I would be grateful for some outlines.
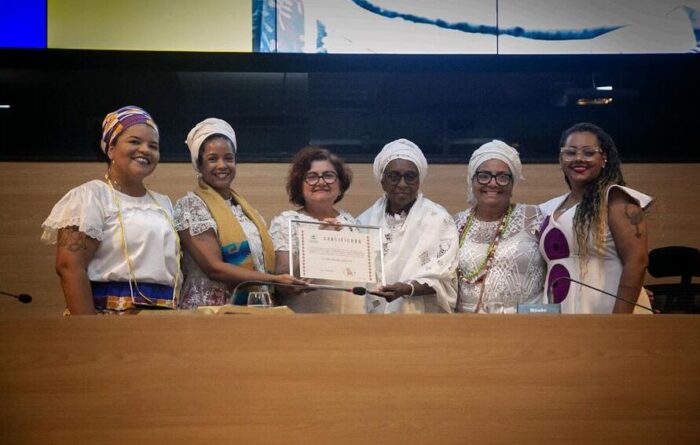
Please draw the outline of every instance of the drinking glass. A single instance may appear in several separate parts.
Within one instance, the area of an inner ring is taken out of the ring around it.
[[[503,300],[496,298],[487,300],[482,303],[482,308],[485,313],[492,314],[500,314],[504,313],[504,304]]]
[[[270,293],[266,291],[252,291],[248,293],[247,306],[256,307],[272,307],[272,303]]]

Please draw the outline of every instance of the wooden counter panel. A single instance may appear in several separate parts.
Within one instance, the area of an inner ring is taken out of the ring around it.
[[[4,443],[234,443],[342,444],[473,443],[573,443],[698,443],[700,436],[700,318],[691,316],[321,316],[161,316],[44,318],[0,321],[0,351],[1,435]]]

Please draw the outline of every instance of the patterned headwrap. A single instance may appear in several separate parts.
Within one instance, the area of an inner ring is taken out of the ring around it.
[[[226,137],[232,142],[234,154],[237,153],[237,145],[236,136],[234,130],[226,121],[216,118],[208,118],[198,123],[194,128],[189,131],[186,142],[190,151],[193,168],[198,172],[197,161],[202,143],[210,136],[216,134],[220,134]]]
[[[418,146],[414,143],[406,139],[399,139],[386,144],[375,159],[373,167],[375,179],[381,184],[383,174],[386,167],[393,159],[404,159],[412,162],[417,167],[419,174],[421,185],[427,174],[428,168],[428,164],[424,155]]]
[[[159,131],[155,122],[148,112],[137,106],[126,106],[107,114],[104,119],[102,125],[102,134],[101,145],[102,151],[106,154],[108,149],[117,138],[128,128],[137,124],[145,124],[151,126],[158,135]]]
[[[522,166],[518,152],[514,148],[499,140],[494,140],[484,144],[472,153],[468,166],[467,195],[467,199],[468,203],[472,204],[476,203],[472,188],[472,179],[480,165],[489,160],[495,159],[504,162],[508,167],[513,177],[513,186],[515,187],[517,181],[526,179],[522,175]]]

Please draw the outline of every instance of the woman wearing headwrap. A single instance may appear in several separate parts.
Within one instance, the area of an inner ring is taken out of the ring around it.
[[[458,293],[457,312],[515,312],[518,304],[534,304],[542,302],[545,265],[539,253],[537,231],[544,218],[537,206],[511,203],[512,194],[517,181],[524,179],[518,151],[501,141],[493,140],[474,151],[468,164],[467,201],[470,207],[454,216],[460,236],[459,246]]]
[[[458,245],[458,235],[451,216],[443,207],[424,197],[419,187],[427,175],[428,164],[421,150],[411,140],[399,139],[384,146],[374,161],[374,176],[384,190],[384,194],[358,218],[361,224],[383,227],[384,271],[387,285],[378,287],[374,296],[367,296],[366,311],[374,313],[398,313],[453,312],[456,300],[456,282],[455,275]]]
[[[71,314],[122,313],[149,307],[175,308],[180,275],[179,258],[179,240],[172,221],[172,206],[168,197],[148,190],[142,181],[156,169],[160,157],[158,127],[146,111],[136,106],[126,106],[107,115],[103,121],[101,147],[107,158],[108,168],[103,179],[90,181],[70,191],[58,202],[42,225],[44,242],[57,244],[56,270],[60,278],[68,310]]]
[[[598,126],[588,123],[578,123],[563,132],[560,141],[559,162],[570,192],[540,205],[547,216],[542,231],[540,248],[547,262],[547,279],[545,288],[553,303],[561,303],[562,313],[631,313],[635,306],[567,280],[571,278],[583,282],[634,303],[641,299],[640,303],[648,304],[648,295],[641,289],[648,260],[647,226],[644,217],[645,211],[652,202],[651,197],[625,186],[617,148],[611,137]]]
[[[179,307],[216,306],[228,303],[232,292],[237,284],[246,281],[264,281],[291,284],[305,284],[287,274],[273,275],[275,255],[271,239],[263,219],[253,207],[231,187],[236,173],[236,154],[237,148],[235,132],[227,122],[216,118],[208,118],[196,125],[189,133],[186,140],[191,156],[192,165],[197,173],[198,181],[196,189],[177,201],[175,208],[175,225],[181,237],[185,251],[183,268],[185,277]],[[235,300],[235,304],[245,304],[245,292],[239,292]]]
[[[275,246],[277,263],[276,267],[277,273],[288,273],[290,245],[288,228],[290,220],[300,220],[314,223],[343,224],[356,224],[356,220],[346,211],[334,207],[341,200],[352,182],[352,172],[339,157],[326,149],[314,146],[307,146],[298,152],[292,160],[286,186],[290,201],[299,207],[294,210],[286,210],[271,220],[270,232]],[[305,289],[301,291],[283,290],[283,302],[297,313],[363,313],[363,298],[343,291],[323,290],[309,291]],[[345,288],[352,287],[354,283],[326,282],[322,284]],[[293,232],[294,249],[298,251],[298,240]]]

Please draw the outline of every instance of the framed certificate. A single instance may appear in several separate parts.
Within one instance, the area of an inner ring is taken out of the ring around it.
[[[384,284],[383,251],[381,241],[382,231],[380,227],[372,226],[338,224],[338,225],[312,221],[296,220],[289,220],[289,228],[290,250],[289,254],[290,270],[295,277],[326,281],[371,284]]]

